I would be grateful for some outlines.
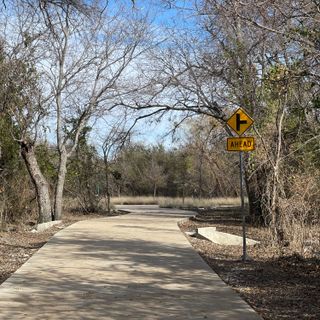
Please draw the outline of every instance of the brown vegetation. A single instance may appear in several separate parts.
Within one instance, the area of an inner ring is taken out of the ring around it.
[[[248,237],[259,240],[260,244],[248,247],[248,255],[252,260],[245,262],[241,261],[242,247],[217,245],[205,239],[187,236],[190,242],[200,255],[225,282],[232,287],[266,320],[290,319],[318,319],[320,312],[319,300],[320,294],[320,245],[318,241],[320,234],[319,229],[314,231],[312,239],[304,243],[304,256],[298,254],[295,247],[284,247],[279,252],[279,247],[272,244],[270,240],[270,233],[268,229],[249,226],[248,231]],[[181,231],[190,231],[202,226],[217,226],[216,230],[238,235],[242,234],[241,223],[236,221],[222,222],[218,219],[214,222],[184,222],[180,224]]]

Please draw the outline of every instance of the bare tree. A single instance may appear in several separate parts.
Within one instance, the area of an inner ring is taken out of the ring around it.
[[[44,123],[44,119],[48,120],[47,126],[50,130],[55,127],[59,160],[59,164],[54,199],[54,219],[61,219],[63,189],[68,159],[77,147],[80,133],[93,116],[103,116],[118,105],[119,97],[128,92],[136,90],[133,71],[133,63],[146,49],[152,42],[148,37],[148,24],[145,18],[125,6],[115,6],[110,10],[106,4],[102,8],[90,4],[90,14],[88,14],[86,3],[79,1],[46,1],[40,3],[40,10],[36,3],[25,1],[8,10],[7,19],[2,21],[9,39],[8,46],[14,56],[21,60],[23,57],[28,69],[31,63],[37,75],[39,91],[30,93],[29,101],[25,102],[23,111],[14,109],[14,121],[21,126],[21,136],[19,137],[22,153],[39,194],[41,220],[51,220],[51,208],[48,184],[40,170],[33,150],[38,136],[40,125]],[[19,84],[25,86],[23,77]],[[24,57],[24,52],[28,52],[28,57]]]
[[[111,211],[111,201],[110,178],[111,173],[110,165],[111,163],[127,141],[130,139],[130,132],[125,129],[125,124],[122,118],[121,120],[111,125],[108,129],[106,134],[103,138],[102,149],[103,153],[104,167],[106,183],[107,209],[109,215]]]
[[[117,99],[126,92],[134,90],[132,84],[125,81],[125,77],[134,60],[145,50],[144,42],[146,38],[147,24],[142,18],[136,18],[121,12],[122,8],[110,17],[108,13],[98,12],[86,19],[77,15],[70,6],[66,6],[62,9],[56,8],[48,14],[47,23],[50,27],[50,32],[44,44],[50,55],[46,60],[47,67],[45,76],[50,86],[50,91],[53,97],[52,104],[55,112],[57,144],[60,158],[57,183],[55,193],[54,214],[56,219],[60,219],[62,212],[62,199],[67,160],[74,151],[79,141],[79,134],[83,128],[94,115],[106,113],[118,105]]]

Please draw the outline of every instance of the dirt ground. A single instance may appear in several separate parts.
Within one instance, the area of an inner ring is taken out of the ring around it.
[[[320,260],[316,258],[310,258],[306,259],[296,254],[291,254],[289,249],[280,255],[277,249],[271,246],[267,230],[250,227],[248,231],[248,237],[261,241],[258,245],[248,247],[248,255],[252,260],[245,262],[241,262],[242,247],[234,246],[227,246],[215,244],[203,238],[186,236],[202,257],[221,278],[225,282],[238,292],[263,318],[268,320],[287,319],[293,320],[298,319],[320,319]],[[211,226],[216,226],[218,231],[228,232],[232,234],[241,235],[242,229],[241,223],[236,222],[220,224],[216,222],[209,222],[188,221],[180,224],[180,228],[184,231],[192,231],[198,227]]]
[[[292,255],[289,250],[280,256],[278,251],[270,245],[267,230],[250,227],[247,232],[249,237],[262,242],[258,245],[248,247],[248,253],[252,260],[248,262],[242,262],[240,258],[242,254],[242,248],[235,246],[224,246],[215,244],[207,240],[188,236],[187,237],[193,246],[207,263],[213,268],[226,283],[232,287],[265,319],[269,320],[286,319],[320,319],[320,260],[315,258],[304,259],[298,255]],[[57,232],[61,229],[77,221],[94,218],[102,216],[91,215],[68,214],[62,224],[56,226],[42,233],[31,233],[32,226],[18,227],[14,230],[0,233],[0,284],[4,281],[24,263]],[[236,222],[227,222],[221,223],[211,222],[187,221],[180,224],[181,231],[190,231],[202,226],[217,226],[216,230],[241,235],[241,225]]]

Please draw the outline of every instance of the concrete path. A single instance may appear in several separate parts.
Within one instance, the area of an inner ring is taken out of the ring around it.
[[[99,219],[79,222],[59,232],[9,279],[0,286],[0,319],[17,320],[49,320],[62,319],[66,320],[131,319],[147,320],[162,319],[213,319],[256,320],[260,319],[254,311],[208,267],[192,248],[187,240],[177,227],[177,221],[187,217],[191,213],[177,210],[158,209],[153,206],[142,206],[131,214],[119,217]]]

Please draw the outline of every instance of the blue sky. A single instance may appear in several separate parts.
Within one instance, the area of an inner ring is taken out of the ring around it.
[[[192,5],[193,1],[178,0],[174,1],[175,6],[169,7],[165,0],[135,0],[135,4],[133,9],[144,14],[148,13],[150,18],[154,25],[166,27],[185,29],[193,28],[194,24],[192,17],[193,13]],[[132,2],[129,0],[121,0],[120,3],[125,3],[128,7],[132,9]],[[119,1],[115,1],[113,5],[111,3],[111,8],[115,5],[116,7]]]
[[[110,8],[116,8],[119,3],[121,4],[125,3],[130,9],[140,11],[142,15],[149,12],[149,17],[154,27],[159,29],[158,33],[167,28],[180,29],[190,29],[195,27],[191,11],[189,10],[191,1],[175,1],[176,5],[182,8],[186,8],[186,10],[180,10],[173,8],[169,8],[165,6],[165,1],[157,0],[136,0],[135,4],[135,8],[132,9],[131,0],[121,0],[117,2],[110,2],[111,6]],[[172,135],[167,133],[172,129],[173,125],[169,120],[170,114],[162,118],[160,122],[153,121],[149,118],[141,120],[137,123],[133,131],[134,133],[132,141],[137,142],[142,142],[148,144],[155,144],[162,143],[165,147],[169,148],[173,147],[175,143],[172,142]],[[178,132],[176,136],[177,142],[181,141],[181,133]],[[97,131],[99,131],[99,123]],[[94,141],[94,136],[92,141]]]
[[[134,130],[135,134],[132,140],[136,142],[141,142],[147,144],[163,144],[167,148],[171,148],[176,144],[172,140],[172,134],[169,134],[173,127],[172,121],[169,120],[170,115],[165,115],[159,122],[153,121],[150,119],[144,119],[138,122]],[[181,140],[179,137],[180,130],[175,136],[176,139]]]
[[[183,8],[185,10],[180,10],[173,7],[170,8],[165,5],[165,1],[157,0],[136,0],[136,9],[141,10],[148,11],[155,26],[161,28],[184,29],[192,29],[195,27],[194,18],[192,15],[193,11],[191,10],[193,1],[175,1],[175,5],[179,8]],[[134,139],[137,141],[143,142],[149,144],[163,143],[165,147],[169,148],[174,146],[175,142],[172,142],[172,135],[167,133],[174,127],[170,119],[170,114],[162,118],[160,122],[150,122],[150,119],[142,119],[137,125],[135,130],[137,134]],[[178,131],[175,138],[179,141],[181,141],[181,132]]]

